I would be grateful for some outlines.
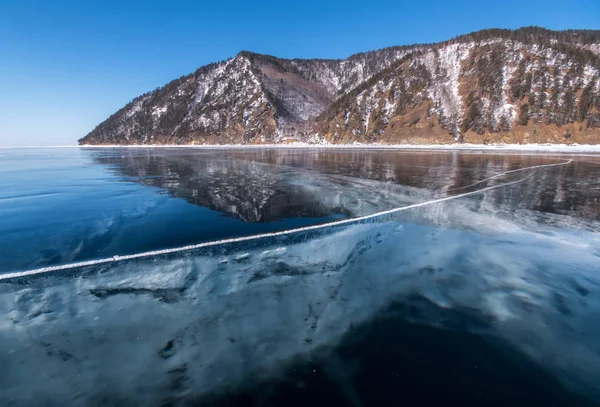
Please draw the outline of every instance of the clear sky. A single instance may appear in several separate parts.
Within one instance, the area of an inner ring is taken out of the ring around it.
[[[357,52],[395,45],[441,41],[457,35],[485,28],[516,28],[529,25],[537,25],[553,29],[583,28],[600,29],[600,0],[472,0],[460,1],[314,0],[245,1],[81,0],[0,0],[0,145],[60,145],[73,144],[111,114],[138,95],[162,85],[205,64],[234,56],[242,49],[284,57],[343,58]]]

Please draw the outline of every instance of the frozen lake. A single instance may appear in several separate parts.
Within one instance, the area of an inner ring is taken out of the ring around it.
[[[410,151],[355,149],[178,149],[0,149],[0,342],[0,404],[29,405],[388,405],[453,402],[457,405],[596,405],[600,398],[600,155],[459,151]]]

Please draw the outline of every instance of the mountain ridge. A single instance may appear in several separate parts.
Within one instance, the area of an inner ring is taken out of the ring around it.
[[[525,27],[517,30],[489,29],[458,36],[439,43],[395,46],[354,54],[345,59],[286,59],[241,50],[234,58],[204,66],[163,86],[134,99],[79,140],[79,144],[274,144],[300,141],[321,144],[375,143],[384,144],[435,144],[467,141],[477,143],[501,142],[600,143],[600,30],[575,30],[553,31],[537,27]]]

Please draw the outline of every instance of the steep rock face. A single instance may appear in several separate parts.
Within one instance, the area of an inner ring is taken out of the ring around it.
[[[518,30],[486,30],[462,36],[440,44],[395,47],[355,55],[345,60],[288,60],[243,51],[234,58],[201,68],[193,74],[178,79],[161,88],[135,99],[80,140],[80,144],[251,144],[299,141],[318,143],[446,143],[458,141],[483,142],[559,142],[600,143],[600,31],[550,31],[532,27]]]

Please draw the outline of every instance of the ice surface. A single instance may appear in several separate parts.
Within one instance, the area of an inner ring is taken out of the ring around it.
[[[2,399],[19,404],[38,404],[45,400],[70,405],[110,404],[153,405],[170,400],[188,401],[275,376],[297,358],[307,358],[314,349],[335,345],[347,331],[394,303],[410,304],[416,311],[405,317],[413,322],[454,330],[466,330],[506,341],[541,364],[570,387],[591,397],[600,379],[600,327],[594,322],[600,320],[600,239],[592,228],[579,228],[565,222],[560,215],[544,214],[548,221],[541,223],[528,212],[505,213],[494,204],[501,189],[504,196],[519,192],[521,174],[507,174],[503,187],[452,199],[324,228],[308,228],[299,233],[272,234],[260,239],[240,239],[223,244],[199,246],[183,252],[165,252],[142,258],[120,258],[116,261],[0,281],[0,338],[5,352],[0,353]],[[442,309],[454,309],[475,314],[480,323],[467,325],[439,318],[415,298],[422,298]]]

